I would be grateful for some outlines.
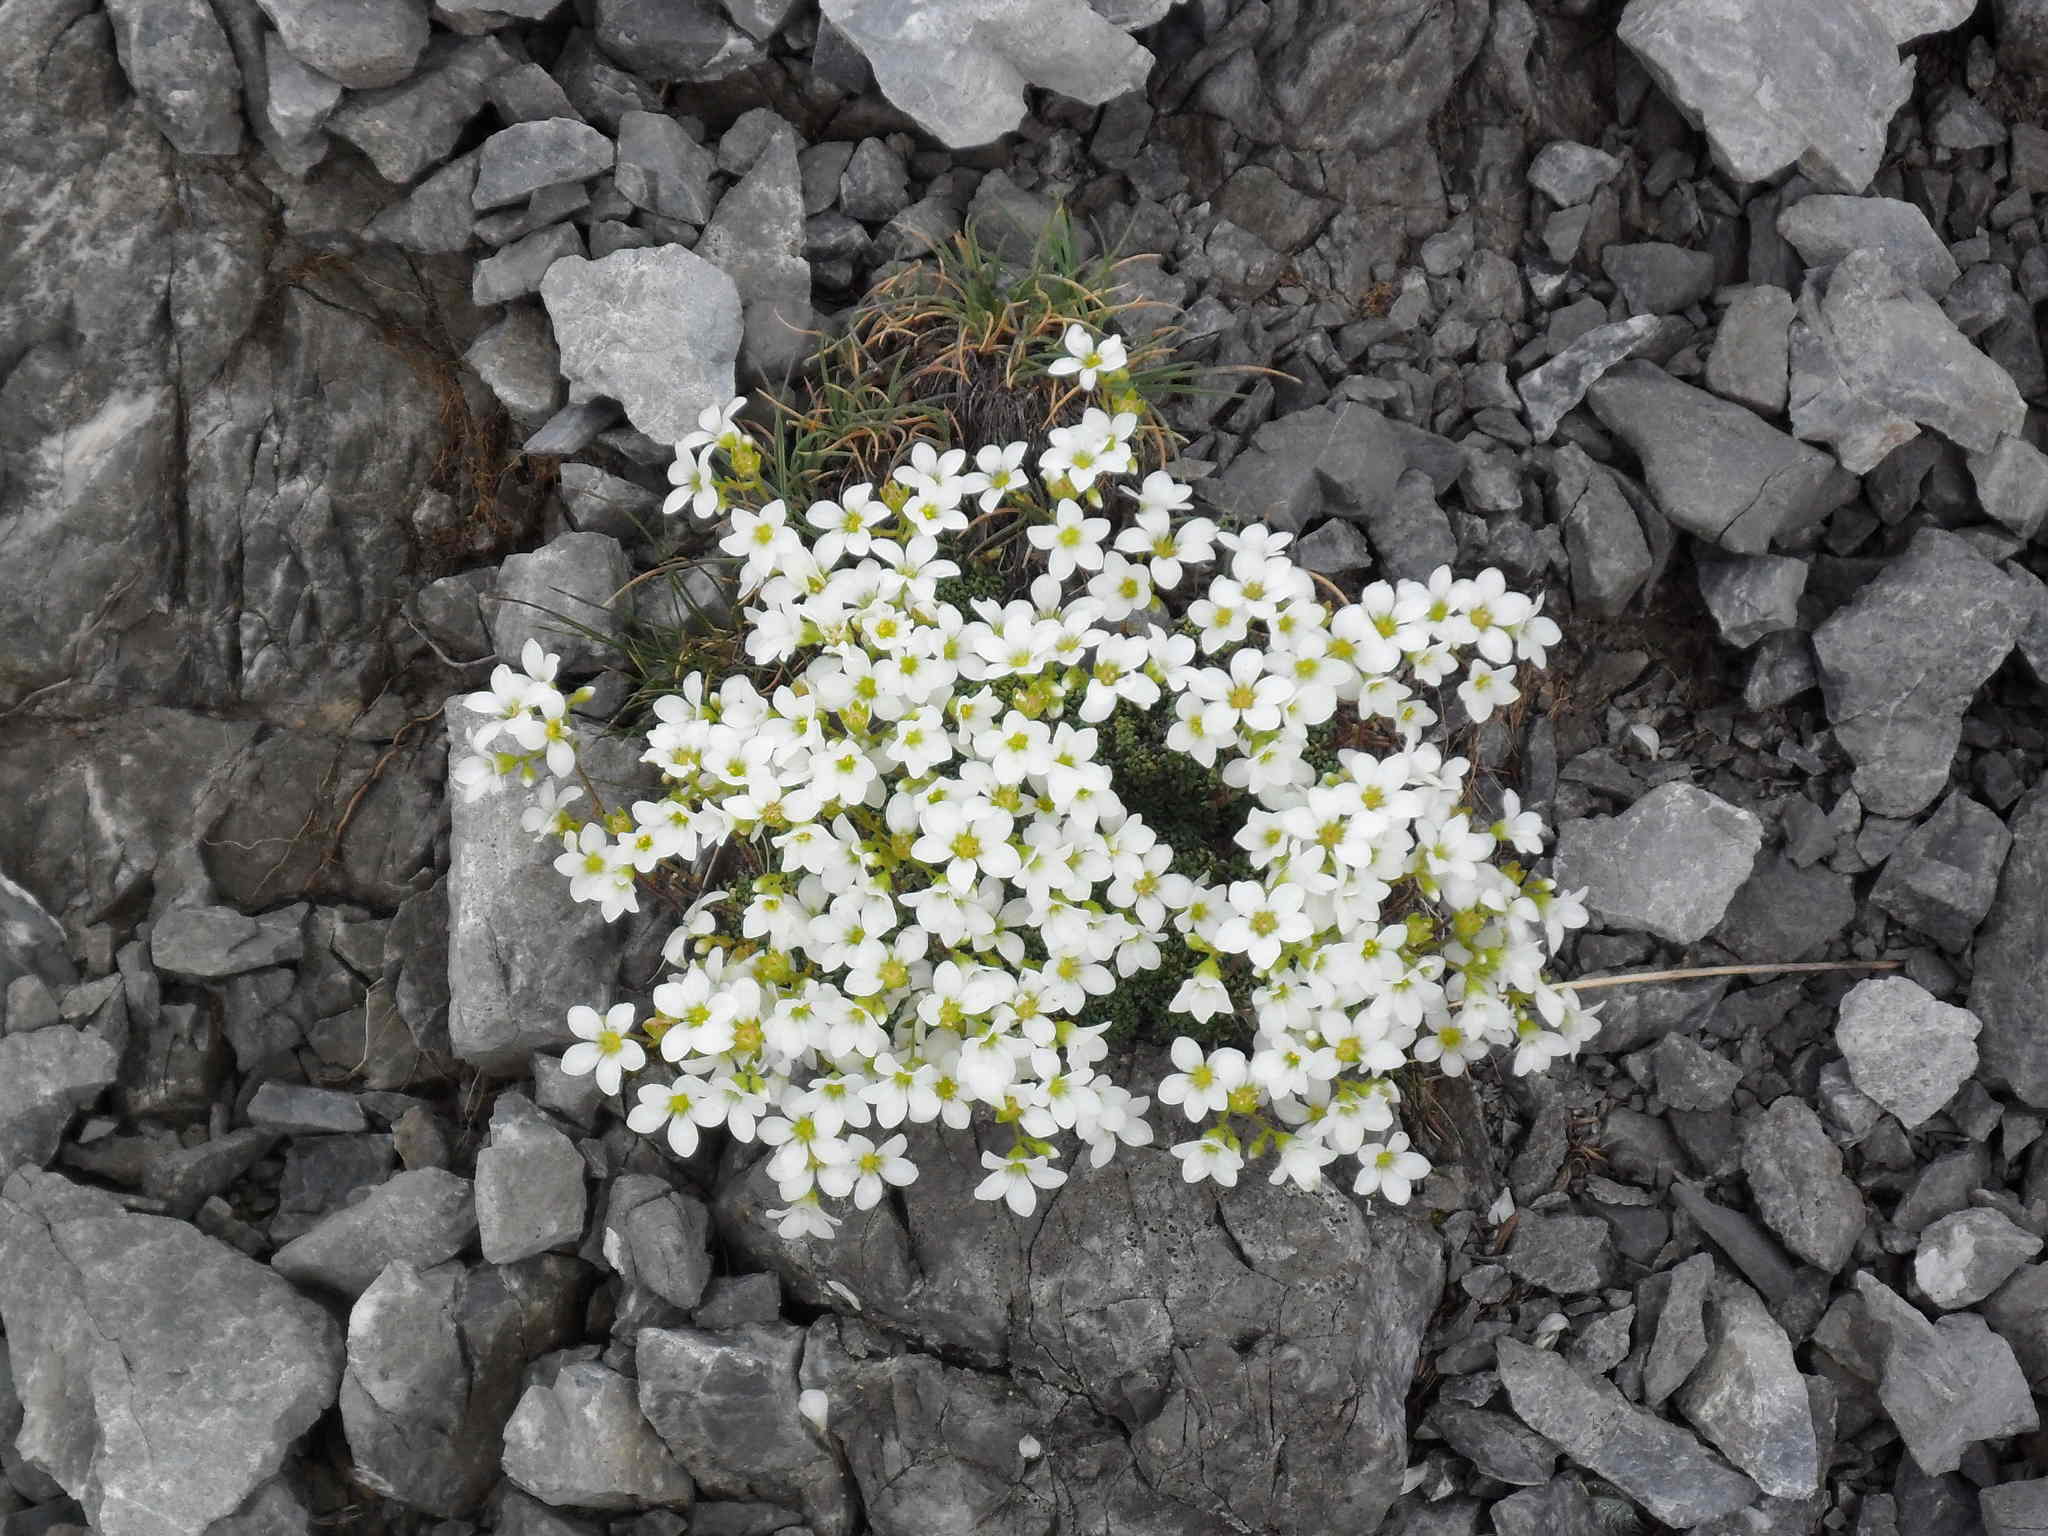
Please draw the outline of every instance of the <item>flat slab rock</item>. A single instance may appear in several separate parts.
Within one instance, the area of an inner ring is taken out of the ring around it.
[[[1749,875],[1762,844],[1762,825],[1754,815],[1694,786],[1674,783],[1657,787],[1620,816],[1570,821],[1560,831],[1556,863],[1558,884],[1567,891],[1585,886],[1587,907],[1611,930],[1648,932],[1675,943],[1692,943],[1712,931]]]
[[[1607,1380],[1587,1375],[1553,1353],[1505,1337],[1497,1343],[1499,1374],[1518,1418],[1561,1447],[1569,1458],[1599,1474],[1664,1524],[1686,1530],[1751,1505],[1760,1495],[1756,1484],[1717,1457],[1682,1427],[1629,1403]]]
[[[325,1311],[275,1272],[181,1221],[126,1211],[109,1195],[36,1170],[22,1170],[0,1187],[0,1313],[23,1415],[15,1445],[25,1459],[80,1501],[93,1530],[112,1536],[197,1536],[234,1511],[279,1468],[291,1446],[333,1403],[344,1356],[340,1330]]]
[[[1908,1129],[1920,1125],[1946,1105],[1977,1068],[1980,1021],[1967,1010],[1943,1003],[1909,978],[1885,977],[1861,981],[1844,997],[1839,1009],[1836,1038],[1857,1089],[1896,1116]]]

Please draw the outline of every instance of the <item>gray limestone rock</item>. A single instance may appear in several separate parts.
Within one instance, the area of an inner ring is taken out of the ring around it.
[[[1686,1529],[1744,1508],[1758,1497],[1757,1485],[1707,1450],[1686,1430],[1633,1405],[1605,1380],[1589,1376],[1554,1354],[1504,1336],[1497,1344],[1499,1373],[1517,1417],[1560,1447],[1568,1457],[1602,1476],[1661,1522]]]
[[[1651,363],[1635,361],[1619,364],[1591,386],[1586,396],[1601,421],[1633,450],[1642,463],[1645,481],[1660,510],[1677,526],[1735,553],[1763,553],[1775,539],[1797,533],[1844,503],[1855,493],[1857,483],[1827,456],[1768,425],[1750,411],[1674,379]]]
[[[635,206],[661,217],[702,225],[712,211],[711,177],[717,163],[712,151],[692,139],[679,121],[665,114],[629,110],[620,117],[615,178],[618,192]]]
[[[510,1264],[554,1248],[573,1248],[582,1237],[587,1207],[584,1160],[574,1144],[520,1093],[501,1093],[493,1108],[489,1144],[477,1152],[475,1175],[475,1209],[483,1258],[492,1264]]]
[[[1854,785],[1868,811],[1893,818],[1914,815],[1934,799],[1946,784],[1960,738],[1961,717],[1978,687],[2012,651],[2024,619],[2009,585],[1968,542],[1937,528],[1917,532],[1907,550],[1816,630],[1813,641],[1829,718],[1855,766]]]
[[[1697,1253],[1639,1287],[1638,1297],[1647,1296],[1647,1288],[1656,1282],[1663,1293],[1657,1304],[1655,1329],[1643,1367],[1642,1401],[1654,1409],[1683,1385],[1707,1352],[1704,1310],[1708,1292],[1716,1277],[1713,1259],[1706,1253]]]
[[[1336,577],[1369,569],[1373,566],[1372,548],[1363,532],[1349,520],[1332,518],[1296,541],[1291,553],[1304,568],[1316,573]]]
[[[2010,823],[2013,844],[2001,870],[1996,898],[1977,940],[1968,1006],[1982,1024],[1978,1045],[1984,1077],[1990,1085],[2007,1087],[2023,1102],[2036,1108],[2048,1107],[2048,1041],[2039,1025],[2048,1014],[2048,785],[2030,791],[2015,807]]]
[[[824,0],[823,15],[867,57],[879,87],[891,103],[948,146],[959,148],[989,143],[1015,128],[1025,113],[1025,88],[1035,85],[1094,106],[1144,87],[1151,65],[1151,55],[1083,0],[959,0],[940,9],[899,0]]]
[[[111,1196],[35,1170],[21,1170],[0,1186],[0,1314],[22,1417],[8,1447],[80,1502],[93,1530],[112,1536],[201,1536],[279,1470],[289,1449],[332,1403],[343,1360],[340,1332],[325,1312],[275,1273],[181,1221],[127,1212]]]
[[[580,115],[561,85],[538,64],[527,63],[516,65],[493,78],[488,87],[489,101],[504,124],[562,118],[574,118]]]
[[[363,151],[385,181],[406,184],[450,156],[469,121],[485,106],[489,82],[516,62],[509,50],[494,37],[462,38],[440,38],[427,50],[419,75],[391,88],[350,94],[328,119],[328,130]]]
[[[1716,331],[1705,374],[1706,387],[1715,394],[1765,415],[1778,415],[1786,409],[1789,379],[1789,331],[1797,309],[1790,294],[1775,285],[1759,284],[1738,290],[1729,304]]]
[[[1820,1474],[1815,1426],[1804,1378],[1794,1362],[1791,1341],[1753,1289],[1726,1277],[1716,1279],[1706,1301],[1708,1352],[1677,1395],[1677,1407],[1707,1439],[1772,1497],[1800,1500],[1816,1492]]]
[[[1424,470],[1403,470],[1387,503],[1364,510],[1365,531],[1388,579],[1426,581],[1436,568],[1451,564],[1457,556],[1457,540],[1447,516],[1438,505],[1431,477]]]
[[[348,1318],[347,1365],[340,1392],[340,1411],[357,1482],[411,1507],[447,1519],[471,1518],[500,1479],[504,1427],[521,1394],[526,1363],[580,1335],[587,1268],[573,1259],[550,1254],[505,1267],[441,1264],[423,1268],[395,1259],[353,1305]]]
[[[1602,254],[1602,265],[1609,279],[1615,283],[1631,313],[1637,317],[1673,315],[1702,302],[1714,292],[1716,263],[1712,252],[1692,250],[1665,242],[1609,245]]]
[[[514,240],[495,254],[478,262],[473,273],[471,300],[479,307],[507,303],[543,290],[547,275],[559,264],[571,259],[581,260],[585,252],[581,232],[571,223],[557,223]]]
[[[1391,506],[1403,471],[1413,468],[1425,472],[1439,496],[1457,482],[1465,466],[1464,451],[1448,440],[1351,401],[1299,411],[1266,423],[1221,476],[1198,482],[1198,493],[1212,508],[1295,533],[1325,509],[1362,523]]]
[[[1723,642],[1744,650],[1769,634],[1797,627],[1799,602],[1805,591],[1808,569],[1806,561],[1788,557],[1761,555],[1715,559],[1702,556],[1696,566],[1700,592],[1720,631]]]
[[[431,35],[426,0],[257,0],[289,50],[306,65],[357,91],[394,85],[410,76]]]
[[[2048,6],[2041,0],[1993,0],[1992,12],[1995,17],[1999,66],[2017,78],[2033,78],[2048,70]]]
[[[623,406],[632,425],[659,443],[672,444],[694,427],[697,414],[706,406],[730,400],[734,390],[733,368],[742,336],[742,301],[733,280],[711,262],[677,246],[618,251],[597,261],[563,260],[551,266],[541,287],[576,403],[607,395]]]
[[[1886,862],[1870,894],[1873,903],[1899,921],[1936,940],[1945,949],[1958,953],[1967,946],[1995,900],[1999,874],[2011,844],[2011,836],[1996,814],[1957,791],[1949,795],[1929,818],[1907,834]]]
[[[1596,1217],[1543,1214],[1531,1211],[1520,1214],[1512,1244],[1503,1261],[1510,1272],[1531,1285],[1559,1296],[1578,1295],[1602,1289],[1612,1277],[1614,1257],[1608,1223]]]
[[[1675,943],[1692,943],[1714,929],[1750,872],[1762,842],[1762,823],[1751,813],[1687,784],[1669,783],[1652,790],[1621,816],[1581,819],[1561,828],[1556,859],[1558,884],[1564,889],[1586,888],[1588,909],[1611,930],[1648,932]]]
[[[357,1096],[334,1090],[271,1080],[262,1084],[248,1104],[247,1115],[250,1125],[294,1135],[335,1135],[364,1132],[367,1123]]]
[[[241,75],[226,33],[206,0],[110,0],[107,8],[121,65],[146,110],[175,148],[191,155],[231,155],[242,146]]]
[[[1723,1056],[1704,1048],[1689,1036],[1675,1033],[1664,1036],[1653,1049],[1653,1060],[1658,1094],[1669,1105],[1680,1110],[1703,1110],[1727,1106],[1741,1077],[1741,1068]]]
[[[606,1510],[632,1510],[663,1506],[687,1508],[694,1497],[694,1483],[641,1412],[634,1381],[592,1359],[563,1359],[549,1377],[545,1371],[527,1387],[504,1430],[504,1474],[521,1489],[549,1505]]]
[[[79,1110],[92,1103],[115,1079],[120,1055],[104,1038],[84,1030],[58,1025],[26,1032],[13,1031],[0,1038],[0,1177],[24,1165],[43,1166],[55,1155],[61,1137]]]
[[[629,1289],[641,1287],[669,1305],[686,1312],[697,1308],[711,1279],[710,1219],[707,1207],[692,1194],[645,1175],[627,1174],[612,1183],[600,1247],[606,1260]],[[621,1312],[632,1311],[631,1295],[621,1302]]]
[[[516,305],[472,343],[462,357],[491,390],[517,427],[528,432],[542,424],[562,405],[564,389],[559,369],[560,358],[544,313],[535,305]]]
[[[2048,457],[2025,438],[2007,433],[1988,453],[1971,453],[1966,460],[1982,507],[1987,515],[2022,539],[2034,539],[2048,523]]]
[[[308,906],[302,902],[253,918],[229,907],[174,907],[157,920],[151,932],[151,961],[159,971],[172,976],[194,980],[215,980],[271,966],[296,962],[304,952],[304,923]]]
[[[2048,1478],[2003,1483],[1980,1489],[1978,1496],[1978,1510],[1987,1536],[2032,1536],[2048,1529]]]
[[[901,156],[878,138],[863,139],[844,164],[838,183],[838,206],[850,217],[872,223],[886,222],[910,203],[907,168]]]
[[[1901,19],[1854,0],[1633,0],[1619,23],[1619,37],[1640,58],[1664,93],[1706,132],[1716,160],[1735,182],[1761,182],[1795,161],[1809,177],[1832,190],[1862,192],[1876,172],[1892,116],[1910,95],[1913,72],[1899,57]]]
[[[1545,145],[1531,161],[1527,175],[1528,183],[1561,207],[1574,207],[1587,202],[1621,170],[1621,162],[1612,155],[1591,146],[1566,140],[1558,140]]]
[[[1975,1208],[1946,1215],[1923,1228],[1914,1255],[1914,1283],[1936,1308],[1946,1312],[1971,1306],[1986,1299],[2043,1249],[2042,1239],[2020,1227],[1999,1210]]]
[[[2037,1392],[2048,1382],[2048,1265],[2031,1264],[2020,1266],[1978,1309],[2001,1338],[2011,1346],[2030,1383]]]
[[[1832,1274],[1844,1266],[1864,1225],[1866,1213],[1860,1191],[1842,1172],[1842,1158],[1812,1109],[1796,1096],[1787,1094],[1747,1118],[1742,1127],[1741,1160],[1758,1213],[1792,1253]]]
[[[537,192],[566,183],[581,182],[613,168],[615,153],[613,142],[601,132],[578,119],[563,117],[534,122],[521,122],[505,127],[485,140],[479,152],[478,175],[472,194],[473,207],[480,212],[517,203]]]
[[[320,131],[345,94],[342,85],[302,63],[271,34],[266,34],[264,113],[271,128],[281,139],[301,140]]]
[[[1969,341],[1932,298],[1903,282],[1878,251],[1864,249],[1845,255],[1824,283],[1808,284],[1792,334],[1792,374],[1789,403],[1796,436],[1833,445],[1846,470],[1866,474],[1923,425],[1932,427],[1973,453],[1989,453],[2004,433],[2017,433],[2025,422],[2026,406],[2010,375]]]
[[[1538,442],[1550,440],[1562,418],[1582,401],[1592,384],[1616,365],[1660,344],[1670,333],[1672,323],[1659,311],[1635,314],[1629,319],[1595,326],[1567,344],[1552,358],[1523,376],[1516,384],[1533,435]]]
[[[811,268],[804,254],[806,236],[801,182],[793,133],[775,133],[744,178],[724,194],[695,249],[698,255],[724,272],[738,292],[743,309],[743,337],[739,358],[743,376],[751,382],[780,383],[812,352]]]
[[[613,653],[595,640],[568,628],[566,620],[602,631],[608,627],[609,605],[630,578],[630,565],[618,540],[595,532],[571,532],[560,535],[536,551],[508,556],[501,564],[493,599],[485,604],[496,652],[507,664],[517,664],[529,639],[537,641],[545,652],[560,656],[560,678],[565,682],[602,669]]]
[[[335,1211],[281,1249],[272,1258],[273,1269],[297,1282],[354,1298],[362,1294],[392,1260],[402,1259],[422,1269],[460,1254],[478,1235],[472,1183],[436,1167],[399,1173],[359,1201]]]
[[[724,1499],[754,1499],[799,1509],[819,1536],[844,1536],[854,1527],[857,1509],[845,1473],[827,1440],[799,1411],[798,1366],[804,1351],[804,1332],[785,1323],[711,1331],[647,1328],[638,1334],[635,1352],[640,1409],[682,1465],[689,1467],[703,1492]]]
[[[10,984],[18,977],[35,974],[51,986],[66,985],[78,979],[75,968],[67,953],[65,932],[59,923],[28,890],[0,871],[0,983]]]
[[[1858,1090],[1892,1113],[1908,1128],[1916,1127],[1941,1110],[1976,1069],[1978,1058],[1976,1040],[1982,1026],[1969,1011],[1942,1003],[1915,982],[1902,977],[1882,977],[1859,982],[1841,1001],[1836,1037]]]
[[[475,218],[471,197],[476,175],[476,156],[466,154],[422,179],[403,200],[384,209],[364,230],[368,238],[389,243],[423,254],[450,254],[466,250],[472,241]]]
[[[1800,199],[1777,216],[1777,231],[1798,250],[1808,267],[1832,266],[1856,250],[1873,250],[1880,253],[1902,281],[1922,289],[1937,299],[1946,293],[1961,273],[1956,261],[1921,209],[1913,203],[1882,197],[1815,195]]]
[[[451,792],[448,975],[448,1029],[454,1054],[488,1072],[511,1076],[524,1071],[531,1051],[567,1042],[566,1010],[609,993],[616,977],[620,940],[593,904],[572,902],[566,883],[552,868],[553,851],[520,825],[526,798],[507,787],[473,801]],[[631,741],[599,737],[585,740],[584,763],[609,803],[619,793],[627,804],[652,792],[651,770],[637,762],[638,750]],[[463,738],[475,718],[452,700],[451,731]]]
[[[1557,1446],[1504,1414],[1480,1408],[1461,1407],[1440,1401],[1428,1420],[1450,1446],[1490,1478],[1520,1486],[1541,1486],[1551,1481],[1558,1453]]]
[[[2040,1422],[2026,1380],[2010,1346],[1973,1313],[1949,1314],[1934,1324],[1866,1271],[1854,1277],[1871,1351],[1879,1368],[1878,1395],[1920,1470],[1933,1476],[1957,1470],[1966,1447],[1981,1441],[2033,1430]]]
[[[713,82],[742,71],[761,61],[764,51],[757,39],[730,23],[721,10],[730,10],[703,0],[596,0],[596,43],[626,70],[649,81]]]

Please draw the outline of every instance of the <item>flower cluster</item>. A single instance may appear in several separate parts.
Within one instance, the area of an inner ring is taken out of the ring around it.
[[[883,485],[856,484],[802,507],[739,504],[751,462],[735,401],[679,446],[670,509],[728,521],[719,548],[736,562],[753,675],[700,676],[657,703],[644,755],[666,781],[663,796],[580,824],[568,807],[578,791],[548,786],[525,824],[563,847],[556,867],[610,918],[636,907],[634,875],[728,845],[745,867],[740,885],[704,896],[663,951],[672,967],[635,1039],[632,1006],[574,1010],[567,1071],[593,1071],[608,1094],[659,1056],[658,1079],[638,1084],[629,1125],[689,1154],[707,1126],[768,1146],[785,1234],[831,1232],[821,1196],[868,1207],[916,1175],[900,1126],[967,1128],[978,1111],[1009,1131],[976,1193],[1025,1213],[1066,1178],[1058,1143],[1067,1137],[1093,1165],[1152,1138],[1148,1101],[1107,1078],[1099,1001],[1179,948],[1196,957],[1169,1006],[1197,1021],[1239,1017],[1248,1049],[1177,1039],[1156,1097],[1190,1128],[1171,1149],[1187,1178],[1234,1184],[1247,1161],[1272,1152],[1271,1179],[1313,1188],[1345,1158],[1353,1190],[1403,1202],[1429,1165],[1397,1129],[1396,1069],[1423,1062],[1453,1076],[1498,1049],[1520,1074],[1576,1049],[1594,1027],[1590,1013],[1541,972],[1584,907],[1505,857],[1541,852],[1543,826],[1508,793],[1499,819],[1481,820],[1467,801],[1468,764],[1426,739],[1449,695],[1473,722],[1516,700],[1516,663],[1541,665],[1558,629],[1497,573],[1373,584],[1355,603],[1327,604],[1274,530],[1230,530],[1188,512],[1189,490],[1158,470],[1137,481],[1136,417],[1090,406],[1025,468],[1026,444],[916,448]],[[1146,716],[1246,809],[1233,851],[1250,876],[1210,886],[1176,870],[1176,850],[1122,797],[1098,740],[1120,712]],[[532,653],[467,702],[486,717],[474,745],[513,744],[457,768],[466,792],[575,769],[550,659]],[[953,604],[940,589],[961,572],[972,507],[1019,530],[1040,571],[1023,597]],[[1123,348],[1075,327],[1051,372],[1121,399]],[[1311,739],[1340,742],[1325,772],[1310,767]],[[1180,588],[1207,565],[1220,566],[1191,601]]]

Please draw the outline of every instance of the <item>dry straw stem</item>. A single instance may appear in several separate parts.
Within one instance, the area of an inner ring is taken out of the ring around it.
[[[1763,975],[1861,970],[1896,970],[1904,963],[1895,959],[1878,961],[1802,962],[1750,965],[1736,965],[1671,969],[1553,983],[1558,990],[1585,990],[1644,983],[1699,979],[1727,976]]]

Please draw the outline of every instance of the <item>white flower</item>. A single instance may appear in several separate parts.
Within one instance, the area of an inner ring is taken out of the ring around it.
[[[1110,531],[1109,519],[1087,517],[1077,502],[1063,498],[1057,505],[1053,523],[1034,525],[1027,530],[1026,539],[1034,547],[1047,552],[1047,572],[1056,579],[1063,581],[1077,570],[1095,570],[1101,567],[1105,555],[1100,544]]]
[[[1457,694],[1474,723],[1484,723],[1496,708],[1503,708],[1521,696],[1514,684],[1512,671],[1494,669],[1482,661],[1474,661],[1469,668],[1467,679],[1457,687]]]
[[[1357,1153],[1360,1170],[1353,1183],[1353,1192],[1361,1195],[1380,1194],[1394,1204],[1407,1204],[1414,1184],[1429,1173],[1431,1166],[1426,1158],[1410,1149],[1406,1133],[1395,1132],[1383,1143],[1367,1143]]]
[[[1113,335],[1096,340],[1084,326],[1069,324],[1062,340],[1065,355],[1054,360],[1046,370],[1055,377],[1075,375],[1077,384],[1084,390],[1094,390],[1099,374],[1121,372],[1128,362],[1125,346],[1121,339]]]
[[[665,1126],[668,1143],[679,1157],[689,1157],[697,1149],[700,1128],[721,1123],[725,1117],[725,1107],[718,1101],[711,1084],[700,1078],[684,1073],[667,1085],[645,1084],[638,1089],[638,1103],[627,1115],[628,1128],[641,1135],[651,1135]]]
[[[645,1066],[645,1052],[638,1043],[625,1037],[634,1022],[634,1007],[629,1003],[616,1003],[602,1016],[585,1004],[569,1008],[566,1022],[579,1040],[564,1053],[560,1068],[571,1076],[592,1075],[601,1092],[611,1097],[619,1093],[623,1074]]]
[[[1314,924],[1303,910],[1307,894],[1299,885],[1285,884],[1269,889],[1255,881],[1236,881],[1227,890],[1231,911],[1219,928],[1214,942],[1226,952],[1243,954],[1261,971],[1277,963],[1283,946],[1305,941],[1314,930]]]
[[[676,488],[663,500],[663,513],[671,515],[687,507],[699,520],[708,520],[716,515],[723,500],[711,462],[711,451],[696,455],[682,450],[669,468],[668,479]]]
[[[1213,1130],[1201,1137],[1173,1145],[1170,1150],[1182,1163],[1182,1176],[1187,1183],[1194,1183],[1206,1178],[1226,1187],[1234,1186],[1245,1161],[1241,1151],[1224,1140],[1221,1130]]]
[[[1243,1053],[1232,1047],[1222,1047],[1206,1056],[1197,1042],[1181,1035],[1170,1046],[1170,1057],[1178,1071],[1162,1080],[1156,1092],[1161,1104],[1179,1104],[1190,1121],[1198,1121],[1226,1110],[1231,1093],[1249,1080],[1249,1065]]]
[[[746,404],[745,397],[734,397],[725,406],[708,405],[699,413],[697,429],[685,435],[676,445],[679,454],[714,445],[721,451],[730,451],[739,441],[738,416]]]
[[[851,1195],[856,1209],[869,1210],[879,1202],[887,1187],[908,1185],[918,1177],[918,1169],[903,1156],[908,1139],[900,1134],[889,1138],[878,1146],[863,1135],[853,1134],[844,1139],[845,1159],[820,1172],[818,1179],[820,1189],[836,1198]]]
[[[1028,444],[1021,442],[1014,442],[1004,445],[987,444],[976,450],[976,472],[962,478],[965,494],[978,494],[980,511],[985,514],[993,511],[1012,492],[1026,483],[1022,467]]]
[[[1050,1166],[1048,1157],[1027,1155],[1019,1151],[1005,1157],[985,1150],[981,1155],[982,1166],[992,1171],[975,1187],[975,1198],[987,1201],[1004,1200],[1018,1217],[1029,1216],[1035,1209],[1038,1189],[1057,1189],[1066,1182],[1066,1173]]]

